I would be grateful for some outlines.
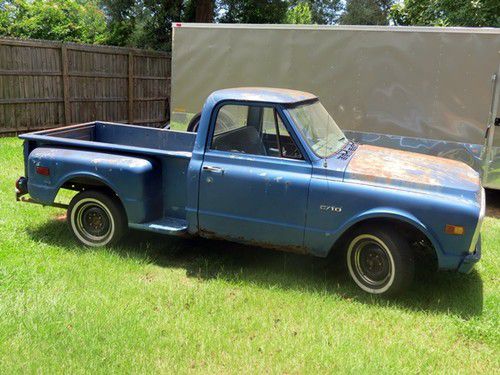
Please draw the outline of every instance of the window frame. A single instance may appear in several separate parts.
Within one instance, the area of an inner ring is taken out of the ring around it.
[[[226,151],[211,149],[218,115],[221,108],[226,105],[237,105],[249,107],[262,107],[272,109],[275,115],[279,117],[295,145],[302,155],[302,159],[283,157],[281,147],[280,150],[280,156],[247,154],[255,157],[270,158],[274,160],[284,160],[296,162],[306,162],[310,164],[312,162],[309,154],[305,149],[301,141],[297,137],[295,130],[289,123],[288,118],[280,105],[275,103],[264,102],[230,100],[222,100],[213,109],[209,124],[209,130],[207,133],[204,152],[211,152],[234,155],[235,154],[243,154],[239,152]],[[279,128],[278,124],[275,119],[275,126]],[[238,130],[242,128],[236,128],[238,129],[230,130],[229,132]],[[279,129],[277,129],[277,137],[279,133]],[[259,129],[262,133],[262,129]]]

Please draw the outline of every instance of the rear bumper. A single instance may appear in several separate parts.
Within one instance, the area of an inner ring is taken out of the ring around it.
[[[463,273],[468,273],[472,270],[474,266],[481,258],[481,239],[479,235],[479,237],[475,247],[474,252],[471,253],[463,258],[458,268],[458,272]]]

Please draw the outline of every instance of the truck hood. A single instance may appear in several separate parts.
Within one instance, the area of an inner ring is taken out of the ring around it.
[[[477,193],[481,190],[479,174],[466,164],[458,161],[433,156],[368,145],[360,145],[346,167],[343,180],[366,184],[394,188],[433,192],[456,195],[473,200],[477,200]]]

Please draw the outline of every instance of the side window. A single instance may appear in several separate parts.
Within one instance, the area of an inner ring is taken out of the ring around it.
[[[234,152],[257,155],[298,159],[303,159],[302,155],[294,143],[276,110],[272,107],[268,107],[247,105],[237,105],[229,104],[223,106],[218,110],[213,137],[211,143],[210,148],[216,150]]]
[[[268,155],[273,156],[294,159],[303,160],[303,156],[293,140],[281,119],[274,108],[264,108],[263,115],[262,137],[266,145],[266,149],[268,150]]]
[[[266,107],[265,109],[264,107],[263,124],[263,131],[267,134],[272,134],[276,135],[276,129],[274,113],[274,109]],[[281,117],[277,116],[279,133],[282,135],[288,135],[288,133],[281,119]]]

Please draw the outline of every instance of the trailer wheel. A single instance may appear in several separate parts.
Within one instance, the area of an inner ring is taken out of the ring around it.
[[[368,293],[387,296],[398,294],[404,290],[411,284],[414,274],[414,261],[411,249],[406,240],[395,230],[385,226],[373,227],[364,226],[355,231],[348,242],[346,258],[349,274],[356,284],[363,290]]]
[[[232,120],[230,116],[228,116],[222,109],[218,114],[218,128],[222,131],[226,129],[228,130],[232,129],[234,125]],[[187,131],[190,132],[197,132],[198,130],[201,118],[201,112],[199,112],[191,119],[187,127]]]
[[[197,132],[198,130],[199,124],[201,117],[201,112],[197,114],[190,120],[187,129],[188,132]]]
[[[122,206],[118,199],[100,191],[91,190],[78,193],[71,201],[68,210],[67,218],[70,229],[78,241],[84,245],[92,247],[97,247],[115,244],[123,235],[127,228],[127,224],[126,215]]]

